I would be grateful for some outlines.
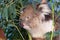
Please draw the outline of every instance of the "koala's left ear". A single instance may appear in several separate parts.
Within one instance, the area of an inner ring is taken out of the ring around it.
[[[21,11],[19,12],[22,14],[25,12]]]
[[[20,12],[21,14],[24,13],[24,12],[26,8],[27,7],[23,8],[22,8]]]

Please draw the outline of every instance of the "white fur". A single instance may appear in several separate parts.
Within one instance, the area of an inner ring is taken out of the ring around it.
[[[43,35],[48,32],[52,31],[52,26],[53,28],[52,22],[53,24],[52,20],[50,20],[46,22],[41,23],[43,22],[38,23],[38,21],[35,23],[38,24],[37,27],[36,27],[32,29],[28,27],[30,26],[24,25],[25,30],[26,29],[31,33],[32,37],[38,38],[38,37],[42,38],[46,37]]]
[[[46,36],[43,35],[48,32],[52,31],[52,26],[53,28],[52,21],[52,20],[45,22],[41,24],[39,24],[39,26],[37,28],[30,30],[30,32],[32,36],[33,37],[37,38],[38,37],[42,38]]]
[[[44,12],[46,12],[50,13],[51,11],[49,7],[48,8],[48,4],[42,4],[38,7],[40,8],[40,7],[44,8],[41,10]],[[47,13],[43,13],[45,14]]]
[[[28,30],[32,30],[31,29],[28,25],[24,23],[24,27],[22,27]]]

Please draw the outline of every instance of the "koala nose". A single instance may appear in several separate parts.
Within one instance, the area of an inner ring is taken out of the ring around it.
[[[19,23],[19,24],[22,29],[23,27],[24,26],[22,22]]]
[[[23,24],[22,20],[20,19],[19,25],[22,29],[24,25]]]

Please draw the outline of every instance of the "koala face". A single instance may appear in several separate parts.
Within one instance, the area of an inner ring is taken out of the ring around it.
[[[28,25],[31,26],[29,25],[33,23],[34,25],[34,22],[32,22],[33,20],[36,21],[33,19],[37,19],[35,18],[39,19],[38,22],[39,20],[43,22],[46,21],[52,20],[52,14],[50,9],[47,4],[42,4],[40,5],[39,5],[37,10],[36,13],[36,14],[35,14],[32,6],[30,5],[29,5],[24,9],[22,15],[21,13],[20,19],[24,20],[21,22],[26,23],[23,25]],[[39,15],[36,15],[37,13]],[[36,24],[35,23],[35,25],[36,25]]]
[[[33,19],[36,16],[36,14],[35,15],[33,9],[31,5],[29,5],[24,9],[23,12],[21,13],[20,18],[22,20],[22,24],[26,26],[24,27],[25,29],[27,28],[28,30],[31,23],[31,19]],[[26,28],[25,27],[26,27]]]
[[[35,14],[33,9],[31,5],[27,7],[21,15],[20,18],[21,19],[23,20],[23,26],[24,24],[23,28],[27,30],[31,33],[32,37],[43,37],[44,34],[48,32],[52,31],[52,25],[53,27],[52,22],[53,24],[52,19],[52,15],[50,11],[51,11],[48,6],[47,4],[42,4],[40,5],[39,6],[39,7],[36,12],[36,14]],[[36,15],[37,14],[39,15]],[[47,29],[46,30],[46,28],[47,28]]]

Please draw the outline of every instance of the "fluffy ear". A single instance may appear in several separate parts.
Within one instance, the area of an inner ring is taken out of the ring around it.
[[[41,3],[37,4],[36,5],[36,9],[40,11],[41,11],[43,7],[40,7],[40,5],[42,5],[47,4],[47,0],[41,0]]]
[[[22,8],[20,12],[21,14],[24,13],[25,8]]]
[[[44,5],[42,4],[40,4],[40,3],[36,5],[36,9],[38,12],[42,12],[43,7],[40,5]]]
[[[21,14],[25,12],[21,11],[20,11]]]
[[[36,9],[40,9],[39,8],[40,3],[38,4],[36,4]]]

